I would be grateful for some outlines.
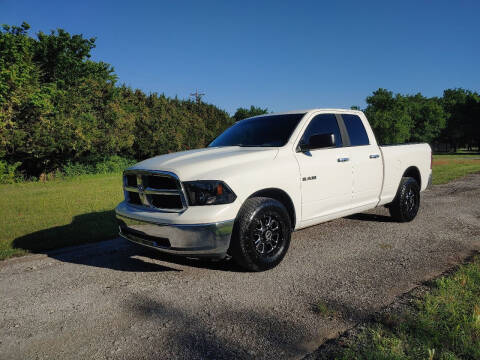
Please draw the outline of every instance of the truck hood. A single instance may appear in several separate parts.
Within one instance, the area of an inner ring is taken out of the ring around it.
[[[251,147],[227,146],[229,147],[216,147],[192,150],[162,155],[151,158],[138,163],[128,169],[137,170],[156,170],[169,171],[175,173],[182,181],[202,179],[225,180],[224,176],[230,170],[238,170],[238,166],[244,166],[250,163],[257,165],[262,162],[268,162],[273,160],[278,152],[278,148]]]

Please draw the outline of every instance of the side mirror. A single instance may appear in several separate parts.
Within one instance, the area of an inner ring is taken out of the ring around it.
[[[332,132],[327,134],[315,134],[309,137],[308,144],[304,143],[300,144],[300,151],[304,152],[321,148],[324,148],[335,147],[335,136]]]

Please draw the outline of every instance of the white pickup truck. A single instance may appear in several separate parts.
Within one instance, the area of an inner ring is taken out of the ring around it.
[[[427,144],[412,144],[393,146],[378,146],[370,125],[362,111],[331,109],[313,109],[313,110],[264,115],[243,120],[236,123],[211,142],[207,148],[162,155],[140,162],[124,172],[124,200],[115,208],[121,236],[129,240],[165,252],[193,257],[232,258],[249,271],[261,271],[272,268],[281,262],[289,247],[292,231],[384,205],[388,207],[393,218],[400,222],[410,221],[416,217],[420,203],[420,192],[426,189],[431,180],[431,147]]]

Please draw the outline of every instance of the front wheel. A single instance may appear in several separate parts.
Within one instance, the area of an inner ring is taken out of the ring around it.
[[[230,252],[234,260],[241,266],[250,271],[262,271],[270,269],[278,265],[284,257],[289,247],[291,235],[291,224],[289,215],[285,207],[278,201],[274,199],[263,197],[256,197],[247,200],[241,209],[237,217],[232,235]]]
[[[396,221],[401,222],[408,222],[413,220],[416,216],[418,212],[420,204],[420,188],[416,180],[410,177],[403,177],[402,179],[394,201],[389,205],[389,210],[391,215]]]

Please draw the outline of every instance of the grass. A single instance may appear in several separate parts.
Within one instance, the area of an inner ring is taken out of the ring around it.
[[[385,321],[380,321],[368,326],[343,349],[336,354],[337,359],[393,359],[397,360],[410,359],[480,359],[480,258],[476,257],[470,264],[461,266],[453,275],[440,278],[433,283],[430,291],[411,308],[403,311],[400,315],[390,317]]]
[[[0,219],[0,260],[14,256],[24,255],[29,252],[36,252],[89,242],[99,241],[115,237],[117,232],[113,211],[114,207],[121,201],[123,195],[121,188],[121,173],[113,174],[84,175],[73,178],[61,179],[44,182],[32,182],[4,185],[0,185],[0,208],[2,212]],[[480,171],[480,155],[457,154],[457,155],[434,155],[433,178],[434,184],[441,184],[470,173]]]
[[[116,236],[117,228],[114,218],[113,209],[123,198],[121,174],[87,175],[69,179],[43,182],[32,182],[4,185],[0,185],[0,208],[2,212],[0,219],[0,259],[21,255],[30,252],[34,252],[57,248],[89,242],[105,240]]]
[[[433,168],[433,184],[443,184],[471,173],[480,172],[480,155],[457,154],[453,155],[434,155]]]
[[[312,311],[322,316],[333,316],[337,315],[337,311],[332,308],[330,308],[328,304],[322,301],[319,301],[319,302],[312,304],[311,303]]]

